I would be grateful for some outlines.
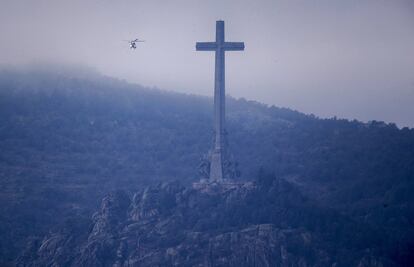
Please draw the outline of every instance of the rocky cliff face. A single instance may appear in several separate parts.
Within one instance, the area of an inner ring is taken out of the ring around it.
[[[94,214],[89,227],[80,227],[76,223],[56,233],[51,233],[42,240],[29,242],[27,249],[18,260],[17,264],[21,266],[299,266],[393,266],[386,258],[380,257],[375,245],[360,242],[354,236],[349,244],[349,235],[356,235],[365,230],[338,215],[322,210],[300,195],[299,191],[284,180],[276,180],[262,184],[247,184],[229,188],[216,187],[206,190],[186,188],[177,183],[164,183],[148,187],[130,197],[123,191],[114,192],[103,198],[100,210]]]

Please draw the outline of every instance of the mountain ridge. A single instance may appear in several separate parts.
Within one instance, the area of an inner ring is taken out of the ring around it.
[[[0,242],[0,262],[3,266],[14,260],[32,236],[45,236],[50,228],[59,229],[68,218],[77,217],[87,220],[98,207],[100,199],[114,189],[137,191],[156,182],[163,182],[178,179],[187,186],[198,179],[197,167],[201,158],[210,148],[212,137],[212,99],[153,90],[106,77],[92,76],[87,79],[63,73],[4,71],[0,73],[0,184],[0,232],[3,238]],[[227,117],[230,149],[239,165],[243,181],[256,179],[260,168],[296,185],[301,194],[328,208],[336,210],[360,222],[382,230],[385,236],[393,236],[390,240],[397,248],[394,257],[403,262],[410,262],[414,253],[409,249],[413,235],[414,202],[411,193],[414,188],[414,130],[380,122],[364,123],[339,119],[321,119],[294,111],[273,107],[241,99],[227,98],[228,108]]]

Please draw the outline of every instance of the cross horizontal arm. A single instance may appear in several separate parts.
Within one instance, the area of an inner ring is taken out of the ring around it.
[[[216,42],[197,42],[196,45],[196,50],[199,51],[215,51],[217,49],[217,45]]]
[[[244,42],[225,42],[223,45],[224,50],[229,51],[243,51],[245,47],[244,44]]]

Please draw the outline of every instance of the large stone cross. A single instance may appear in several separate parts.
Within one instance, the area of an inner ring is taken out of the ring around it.
[[[216,42],[196,42],[196,51],[215,51],[215,78],[214,101],[214,119],[215,137],[214,146],[211,157],[209,178],[211,182],[220,182],[223,178],[223,158],[225,146],[224,140],[225,136],[225,51],[240,51],[244,50],[244,42],[225,42],[224,21],[216,21]]]

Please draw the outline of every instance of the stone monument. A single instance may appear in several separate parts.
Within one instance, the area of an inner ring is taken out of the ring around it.
[[[214,128],[215,132],[214,137],[214,142],[212,150],[210,151],[208,169],[208,183],[221,183],[226,179],[232,177],[227,177],[230,171],[226,170],[228,168],[232,165],[227,157],[226,144],[225,115],[225,51],[244,51],[244,42],[225,42],[224,21],[216,21],[216,38],[215,42],[196,42],[196,51],[215,51],[215,77],[214,100]]]

